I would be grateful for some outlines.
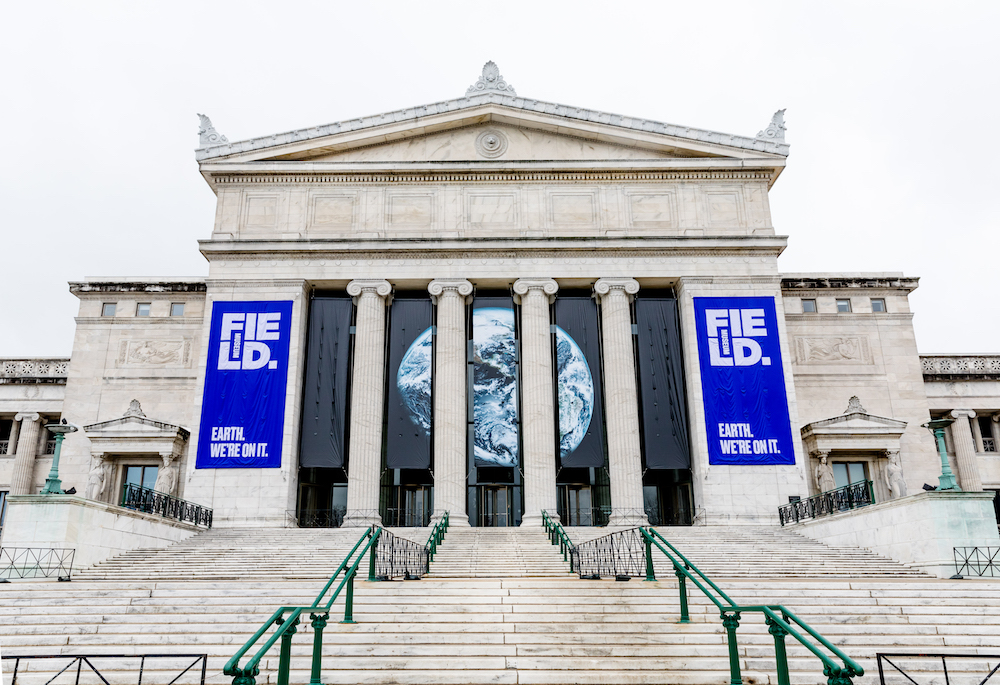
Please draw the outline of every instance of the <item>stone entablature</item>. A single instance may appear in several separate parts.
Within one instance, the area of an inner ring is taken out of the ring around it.
[[[21,358],[19,359],[0,359],[0,384],[54,384],[65,385],[68,373],[70,358]]]
[[[935,355],[921,355],[920,359],[925,381],[970,380],[1000,380],[1000,355],[996,354],[975,355],[957,354],[939,354]]]
[[[137,292],[142,293],[197,293],[206,291],[205,279],[193,279],[162,281],[154,279],[120,281],[100,280],[74,281],[69,283],[70,291],[79,297],[89,294],[112,293],[122,292],[127,293]]]
[[[795,291],[823,291],[833,289],[860,289],[901,290],[907,293],[911,292],[917,288],[919,283],[919,277],[906,277],[900,273],[825,274],[821,273],[814,274],[783,274],[781,281],[782,290]]]

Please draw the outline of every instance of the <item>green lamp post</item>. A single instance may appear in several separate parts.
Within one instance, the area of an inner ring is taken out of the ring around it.
[[[61,480],[59,477],[59,462],[62,442],[65,438],[65,434],[77,431],[78,427],[67,422],[64,417],[61,423],[49,424],[45,426],[47,430],[55,435],[55,446],[51,468],[47,478],[45,486],[40,493],[45,495],[62,494]]]
[[[938,491],[959,491],[961,490],[951,469],[948,459],[945,442],[945,428],[953,423],[953,419],[941,418],[943,419],[934,419],[921,426],[926,428],[934,435],[936,442],[942,465],[942,472],[939,478],[939,482]]]

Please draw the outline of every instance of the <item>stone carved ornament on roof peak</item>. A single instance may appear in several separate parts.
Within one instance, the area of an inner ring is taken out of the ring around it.
[[[488,92],[495,92],[512,96],[516,96],[515,89],[503,79],[498,67],[493,61],[488,61],[483,67],[482,72],[478,80],[466,90],[467,96]]]

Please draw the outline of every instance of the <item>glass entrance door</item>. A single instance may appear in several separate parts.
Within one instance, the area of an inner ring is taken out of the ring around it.
[[[584,484],[559,485],[560,495],[560,516],[563,526],[588,526],[601,525],[595,518],[595,510],[593,506],[592,491],[590,485]]]
[[[513,525],[511,514],[511,500],[512,488],[505,486],[480,486],[479,508],[479,525],[489,527],[504,527]]]

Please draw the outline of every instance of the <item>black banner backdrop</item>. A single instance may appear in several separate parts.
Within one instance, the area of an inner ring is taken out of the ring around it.
[[[430,328],[432,324],[432,303],[426,293],[419,297],[409,298],[404,295],[397,296],[390,307],[388,383],[387,442],[387,467],[399,469],[428,469],[430,465],[430,434],[432,422],[431,384],[432,380],[433,341]]]
[[[300,467],[340,468],[345,464],[345,442],[347,399],[349,380],[350,329],[353,307],[352,298],[346,297],[314,298],[310,304],[310,310],[302,414],[302,431],[300,441]]]
[[[636,301],[636,313],[638,332],[638,368],[646,465],[650,469],[690,469],[690,457],[687,427],[679,321],[676,298],[640,297]]]
[[[566,468],[589,467],[602,467],[604,463],[603,399],[600,371],[600,335],[596,302],[590,296],[560,296],[555,303],[555,323],[565,334],[556,333],[555,350],[555,361],[557,372],[557,404],[561,463]],[[590,412],[589,423],[585,420]]]

